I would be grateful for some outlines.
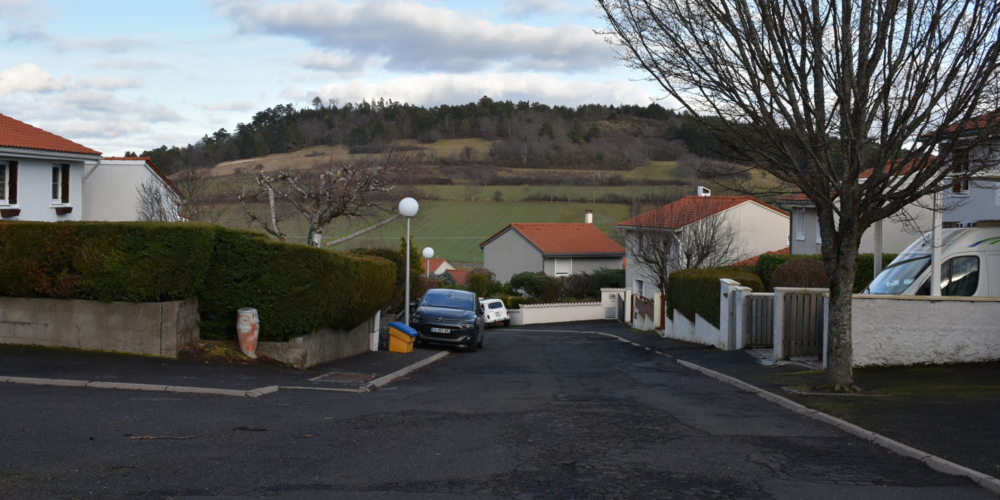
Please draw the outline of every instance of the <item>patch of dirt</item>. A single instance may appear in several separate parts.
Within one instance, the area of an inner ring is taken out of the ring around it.
[[[795,387],[781,387],[786,392],[800,396],[858,396],[862,397],[867,396],[890,396],[886,392],[870,390],[866,390],[856,387],[856,386],[850,390],[844,390],[838,391],[827,385],[825,386],[816,386],[807,388]]]
[[[241,352],[236,342],[228,341],[212,341],[198,340],[185,346],[178,354],[178,359],[213,364],[236,365],[255,365],[288,366],[286,363],[257,354],[257,359],[251,359]]]

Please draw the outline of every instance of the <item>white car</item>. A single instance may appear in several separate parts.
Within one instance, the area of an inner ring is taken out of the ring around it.
[[[510,326],[510,321],[508,313],[501,299],[486,299],[479,301],[485,310],[486,316],[486,325],[489,326],[502,322],[506,326]]]

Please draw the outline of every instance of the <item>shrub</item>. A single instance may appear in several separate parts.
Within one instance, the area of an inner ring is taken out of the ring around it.
[[[533,297],[508,297],[505,301],[505,305],[507,309],[520,309],[521,305],[534,304],[542,302]]]
[[[601,294],[600,288],[620,288],[624,286],[625,282],[625,271],[622,269],[611,269],[603,268],[597,270],[592,273],[585,273],[575,274],[563,279],[562,297],[581,299],[594,298],[599,298]]]
[[[387,248],[366,248],[353,250],[351,254],[372,257],[376,257],[388,260],[395,265],[393,291],[386,306],[393,310],[402,310],[405,296],[405,255],[395,249]],[[418,272],[418,277],[415,281],[420,284],[420,274]],[[413,297],[420,297],[415,293],[412,287]]]
[[[667,297],[668,311],[677,310],[693,323],[696,314],[707,320],[716,327],[719,327],[719,310],[720,279],[726,278],[734,280],[747,287],[758,292],[763,291],[764,287],[760,279],[757,275],[748,272],[731,269],[689,269],[672,273],[669,277]]]
[[[539,299],[544,302],[555,302],[560,298],[562,287],[562,282],[558,279],[546,275],[542,272],[525,272],[514,275],[508,284],[514,289],[518,289],[523,290],[531,296]]]
[[[829,287],[829,280],[827,276],[824,263],[820,260],[804,258],[806,259],[792,259],[776,267],[771,277],[771,282],[774,287],[791,287],[824,288]]]
[[[766,291],[773,291],[772,276],[777,267],[793,259],[805,258],[823,261],[822,255],[780,255],[766,254],[760,256],[755,268],[755,272],[764,283]],[[856,263],[856,273],[853,292],[858,293],[868,286],[874,278],[873,273],[874,254],[859,254]],[[896,258],[897,254],[883,253],[883,269]]]
[[[771,283],[771,277],[775,269],[782,264],[796,258],[808,257],[809,258],[817,258],[822,260],[822,256],[811,256],[791,255],[785,254],[781,255],[769,254],[764,254],[759,256],[754,272],[759,276],[767,291],[773,291],[773,286]]]

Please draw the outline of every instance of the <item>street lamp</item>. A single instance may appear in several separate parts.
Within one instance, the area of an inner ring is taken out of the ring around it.
[[[410,291],[410,219],[418,213],[419,205],[417,201],[409,196],[399,202],[399,213],[407,218],[407,228],[405,244],[406,250],[406,258],[405,262],[406,272],[404,312],[405,310],[404,322],[409,327]]]
[[[430,267],[431,265],[430,260],[434,255],[434,251],[432,247],[427,247],[423,249],[423,256],[427,261],[427,278],[429,278],[430,272]]]

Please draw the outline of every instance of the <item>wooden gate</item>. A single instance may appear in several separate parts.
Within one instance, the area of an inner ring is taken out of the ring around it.
[[[745,331],[748,339],[748,346],[752,348],[764,348],[773,347],[773,320],[774,310],[773,305],[774,295],[770,293],[751,293],[746,301],[746,311],[745,315],[746,321]]]
[[[823,299],[825,292],[786,292],[783,301],[784,351],[787,356],[810,357],[822,358],[823,330],[825,321],[823,306]]]

